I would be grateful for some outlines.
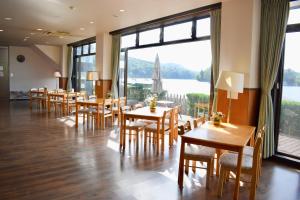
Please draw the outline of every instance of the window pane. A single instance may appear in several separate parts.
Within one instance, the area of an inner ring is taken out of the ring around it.
[[[81,55],[81,46],[80,46],[76,48],[76,55]]]
[[[184,115],[193,115],[204,111],[201,109],[197,110],[194,107],[195,103],[201,103],[208,105],[210,93],[211,63],[211,47],[210,40],[206,40],[204,41],[200,41],[146,48],[136,49],[128,51],[127,91],[128,104],[132,104],[143,101],[147,102],[147,98],[154,92],[154,88],[159,88],[159,100],[169,100],[175,102],[182,102],[183,99],[190,103],[182,103],[181,112]],[[158,70],[154,71],[154,66],[160,66]],[[155,65],[157,54],[159,64]],[[155,74],[156,71],[160,71],[159,75]],[[160,79],[158,78],[154,81],[154,77],[160,77]],[[205,112],[208,113],[208,108]]]
[[[121,39],[121,48],[123,48],[132,47],[136,45],[136,34],[132,34],[130,35],[122,36]]]
[[[93,91],[93,81],[88,81],[86,80],[87,72],[90,71],[96,71],[96,56],[94,55],[90,55],[92,56],[83,56],[77,59],[76,61],[76,65],[79,73],[78,74],[78,82],[79,90],[82,91],[86,91],[88,95],[92,95]]]
[[[139,40],[139,45],[142,45],[154,43],[158,43],[160,39],[160,30],[159,28],[157,29],[147,31],[141,32],[140,31]]]
[[[291,9],[289,15],[288,24],[295,24],[300,23],[300,8],[296,8],[298,9]]]
[[[196,37],[198,37],[209,36],[210,34],[210,18],[207,18],[203,19],[197,20],[197,24]]]
[[[191,38],[192,26],[192,22],[188,22],[179,24],[176,25],[168,26],[164,28],[164,41],[170,41],[183,39],[187,39]]]
[[[91,45],[90,43],[90,53],[96,53],[96,43],[92,43]]]
[[[84,45],[83,48],[83,54],[88,54],[89,52],[88,53],[89,47],[89,45]]]

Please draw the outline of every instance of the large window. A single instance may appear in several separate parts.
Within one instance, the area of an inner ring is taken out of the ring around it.
[[[90,42],[85,44],[84,44],[74,47],[74,63],[72,79],[72,87],[77,91],[86,91],[88,95],[91,95],[93,91],[93,82],[91,81],[86,80],[88,70],[89,71],[96,71],[96,43],[94,42]]]
[[[280,67],[279,74],[278,83],[275,84],[276,88],[274,89],[279,89],[279,97],[277,101],[275,101],[277,117],[277,123],[275,132],[276,132],[278,137],[278,141],[277,152],[286,155],[296,158],[300,159],[300,89],[300,60],[299,56],[300,48],[300,8],[296,9],[292,9],[290,13],[284,47],[282,55],[282,63]]]
[[[168,100],[183,106],[182,110],[184,114],[194,115],[195,111],[194,107],[195,103],[202,102],[209,104],[211,89],[211,55],[210,32],[210,20],[209,16],[202,16],[202,17],[171,24],[144,31],[140,31],[122,36],[121,41],[120,67],[119,80],[119,96],[126,95],[128,99],[128,103],[147,102],[147,98],[153,94],[157,94],[160,100]]]

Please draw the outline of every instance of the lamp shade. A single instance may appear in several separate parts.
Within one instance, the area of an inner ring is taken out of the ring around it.
[[[98,72],[96,71],[88,71],[87,74],[87,80],[92,81],[99,80]]]
[[[230,71],[222,71],[221,74],[220,74],[216,84],[216,88],[220,89],[225,90],[228,92],[237,93],[241,93],[243,92],[244,84],[244,74]]]
[[[55,71],[54,73],[54,77],[57,78],[61,77],[61,73],[59,71]]]

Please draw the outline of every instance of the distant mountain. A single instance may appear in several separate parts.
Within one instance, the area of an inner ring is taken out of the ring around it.
[[[151,62],[139,59],[129,57],[128,60],[128,77],[135,78],[152,78],[152,77],[154,62]],[[173,63],[161,63],[161,72],[162,78],[167,79],[195,79],[196,77],[197,72],[193,71],[187,69],[181,65]]]

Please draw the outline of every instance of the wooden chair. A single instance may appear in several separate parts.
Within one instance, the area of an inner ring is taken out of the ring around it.
[[[140,121],[135,121],[127,120],[125,121],[123,111],[125,111],[126,108],[121,108],[120,111],[121,126],[120,130],[120,134],[122,134],[124,138],[125,136],[126,138],[126,130],[127,130],[130,132],[127,134],[129,137],[129,141],[130,143],[133,135],[136,138],[137,142],[138,145],[139,143],[139,139],[138,134],[143,132],[146,125],[146,124]],[[126,129],[125,131],[124,128],[125,123],[126,123]]]
[[[122,111],[129,110],[131,109],[131,107],[127,105],[127,97],[125,96],[126,97],[122,97],[118,98],[120,99],[120,107],[124,110]]]
[[[197,168],[207,169],[206,184],[206,188],[209,188],[210,176],[214,175],[213,174],[214,164],[214,159],[216,150],[214,148],[198,145],[189,144],[185,146],[185,152],[184,156],[185,162],[185,171],[188,175],[189,171],[189,167],[193,167],[192,168],[195,174]],[[198,118],[194,120],[194,128],[200,127],[199,126],[199,125],[204,123],[204,119],[202,118]],[[196,167],[196,161],[199,161],[203,163],[207,163],[207,167]],[[188,164],[191,159],[193,162],[191,166]]]
[[[145,127],[144,142],[145,148],[146,150],[147,138],[153,139],[154,143],[153,141],[154,144],[158,136],[158,139],[162,139],[162,144],[163,148],[162,149],[164,148],[164,139],[163,141],[164,135],[166,132],[170,132],[172,128],[172,115],[173,109],[171,109],[169,110],[164,112],[161,124],[160,125],[160,133],[157,133],[157,124],[155,123],[150,124]],[[166,123],[167,120],[165,119],[168,119],[168,123]],[[158,144],[155,145],[159,145],[159,142]],[[151,141],[150,139],[149,141]]]
[[[206,119],[208,119],[209,115],[209,105],[208,103],[198,102],[199,103],[195,103],[194,108],[194,116],[195,118],[204,117]]]
[[[259,134],[256,140],[253,153],[253,156],[245,155],[244,153],[243,158],[241,170],[241,173],[250,175],[251,177],[250,199],[253,200],[255,199],[257,183],[258,178],[259,174],[259,169],[261,156],[262,144],[262,139],[261,134]],[[220,158],[220,173],[218,185],[218,196],[222,196],[223,189],[223,185],[230,171],[236,172],[237,168],[237,164],[238,154],[236,153],[224,153]]]
[[[98,116],[100,117],[101,129],[105,129],[105,119],[107,118],[111,118],[111,124],[113,124],[112,109],[112,99],[104,99],[101,107],[97,109],[93,108],[91,112],[94,119],[98,120]],[[97,125],[98,127],[98,124]]]
[[[118,127],[120,124],[120,111],[121,109],[120,104],[120,100],[118,97],[117,99],[113,99],[112,102],[112,120],[114,124],[115,120],[115,116],[117,115],[118,123]]]
[[[179,106],[175,106],[173,109],[172,114],[172,123],[173,123],[171,127],[172,129],[171,131],[170,129],[169,143],[171,147],[173,144],[174,139],[177,143],[178,137],[179,121],[178,116],[179,118],[179,112],[180,108]]]

